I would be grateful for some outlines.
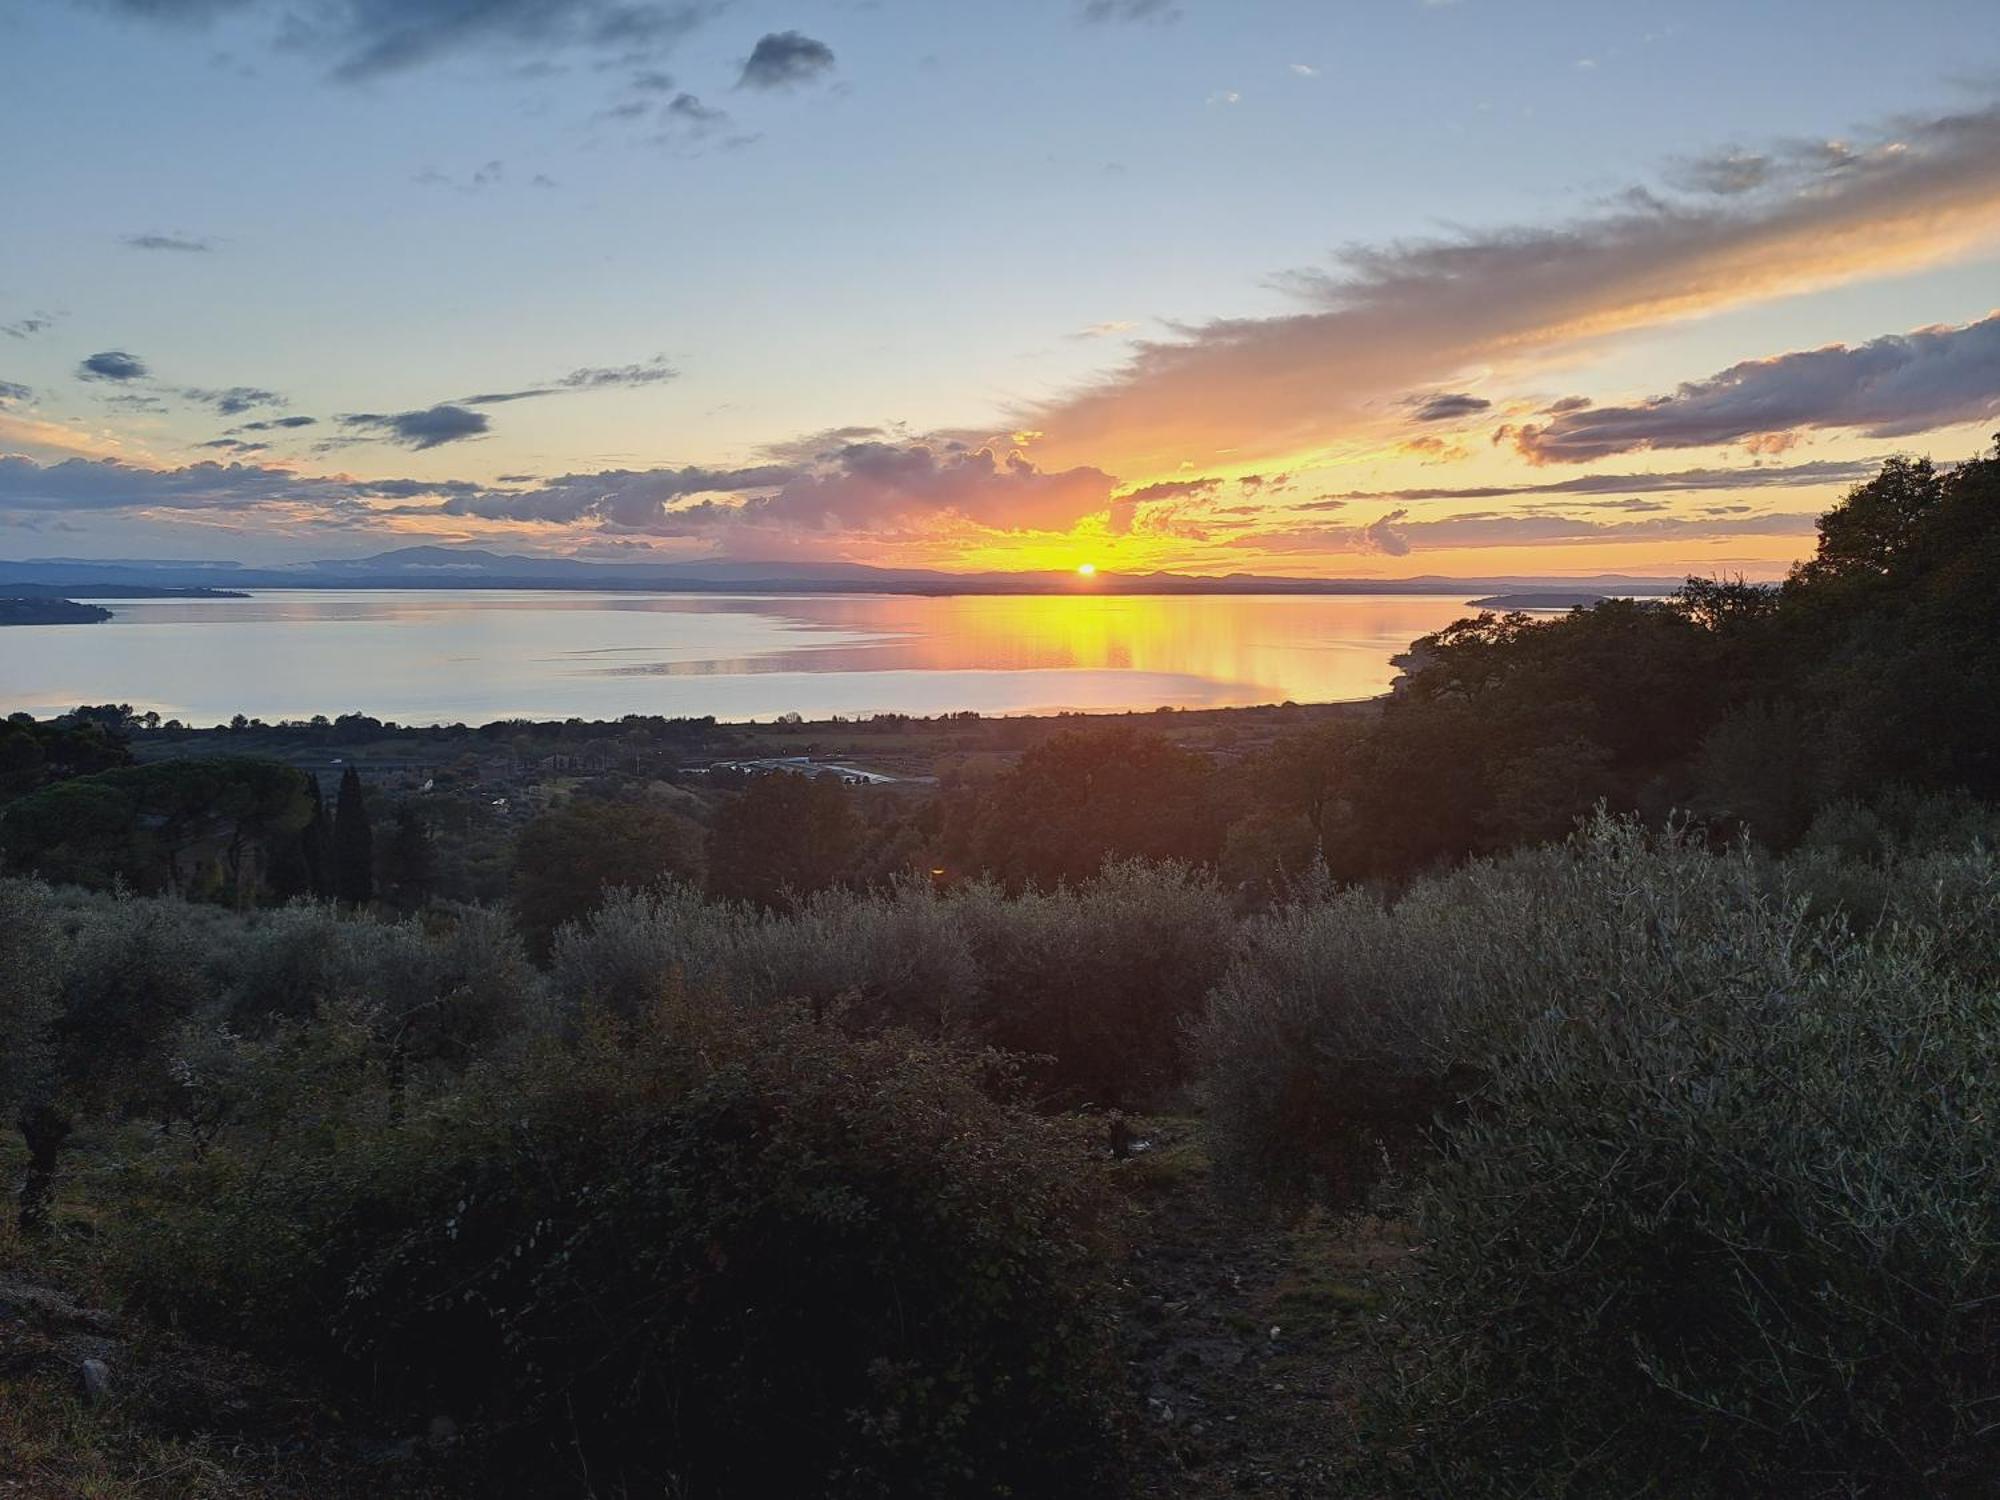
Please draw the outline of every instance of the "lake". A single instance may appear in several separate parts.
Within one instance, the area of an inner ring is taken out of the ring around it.
[[[410,724],[653,714],[741,720],[797,712],[809,718],[893,711],[923,715],[966,709],[993,714],[1226,706],[1363,699],[1382,692],[1396,673],[1389,660],[1412,640],[1470,612],[1463,598],[1432,596],[1081,596],[707,595],[518,591],[277,591],[240,599],[103,601],[115,613],[108,623],[0,628],[0,710],[48,715],[84,703],[117,702],[206,725],[240,712],[269,720],[357,710]]]

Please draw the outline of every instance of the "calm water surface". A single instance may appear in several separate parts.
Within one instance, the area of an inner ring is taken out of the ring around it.
[[[357,710],[407,723],[663,714],[737,719],[881,712],[1116,710],[1360,699],[1382,692],[1395,674],[1388,659],[1411,641],[1469,612],[1461,598],[1420,596],[1003,597],[646,595],[523,591],[286,591],[228,600],[101,601],[115,613],[105,624],[0,628],[0,710],[49,714],[83,703],[117,701],[203,724],[241,712],[268,719]]]

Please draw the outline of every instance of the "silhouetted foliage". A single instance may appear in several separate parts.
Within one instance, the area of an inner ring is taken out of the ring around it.
[[[545,952],[559,926],[587,917],[609,890],[646,888],[668,879],[698,880],[702,870],[701,830],[669,808],[643,802],[574,797],[538,816],[523,829],[515,845],[511,898],[524,932],[538,952]]]
[[[48,721],[38,721],[25,714],[15,714],[0,723],[0,804],[48,784],[132,764],[130,750],[115,728],[79,709],[79,713]]]
[[[296,836],[311,814],[307,778],[289,766],[248,759],[187,760],[126,767],[56,782],[0,808],[0,843],[8,868],[100,889],[121,881],[138,890],[221,896],[240,903],[253,900],[262,888],[271,852]]]
[[[341,778],[332,825],[332,894],[341,901],[353,905],[365,905],[372,899],[374,886],[374,840],[364,789],[356,768],[350,765],[345,769]]]
[[[1436,863],[1560,836],[1600,800],[1659,824],[1673,808],[1693,808],[1720,826],[1741,825],[1779,849],[1799,838],[1817,808],[1841,797],[1872,797],[1893,783],[2000,795],[2000,638],[1989,624],[2000,597],[2000,456],[1937,471],[1928,461],[1893,460],[1821,520],[1818,550],[1781,588],[1694,578],[1667,601],[1610,600],[1551,619],[1489,613],[1457,622],[1412,646],[1406,675],[1374,727],[1292,743],[1266,761],[1263,795],[1312,824],[1331,870],[1340,877],[1403,876]]]
[[[1122,725],[1100,730],[1067,732],[1031,749],[989,785],[961,797],[946,835],[953,854],[966,869],[992,874],[1011,885],[1084,880],[1113,858],[1169,859],[1211,865],[1220,853],[1226,816],[1214,767],[1204,755]]]
[[[433,843],[428,825],[416,807],[404,801],[395,807],[389,836],[377,856],[379,884],[386,901],[398,911],[413,912],[422,909],[431,899],[436,879],[436,864]]]
[[[827,888],[845,876],[859,847],[860,825],[846,787],[834,777],[778,772],[756,776],[718,811],[707,838],[708,888],[719,897],[770,905]]]

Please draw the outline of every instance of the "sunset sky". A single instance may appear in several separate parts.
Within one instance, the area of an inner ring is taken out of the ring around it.
[[[426,541],[611,559],[820,558],[952,569],[1077,567],[1358,576],[1723,572],[1772,577],[1811,546],[1811,519],[1888,453],[1968,458],[2000,427],[2000,40],[1992,0],[1612,4],[1537,0],[792,0],[0,0],[0,557],[326,559]]]

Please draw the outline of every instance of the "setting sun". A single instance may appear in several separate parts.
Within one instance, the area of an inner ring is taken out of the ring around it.
[[[1094,577],[1097,570],[1095,564],[1086,562],[1078,565],[1075,571],[1081,576],[1087,578]]]

